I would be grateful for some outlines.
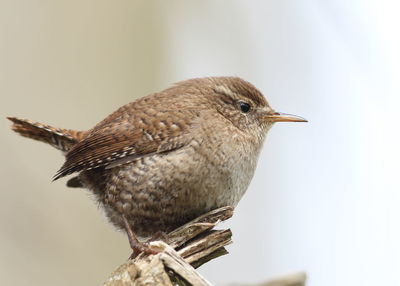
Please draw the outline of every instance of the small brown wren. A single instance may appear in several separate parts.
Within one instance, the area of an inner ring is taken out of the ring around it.
[[[135,234],[142,238],[150,237],[157,232],[168,232],[213,209],[225,206],[236,206],[246,190],[253,176],[266,133],[274,123],[279,121],[306,122],[302,117],[275,112],[270,106],[262,94],[251,84],[237,77],[210,77],[192,79],[180,82],[163,91],[140,98],[120,108],[88,131],[77,131],[57,128],[23,119],[8,117],[13,123],[12,129],[23,136],[47,143],[62,151],[67,159],[55,176],[54,180],[75,173],[79,173],[67,182],[67,186],[87,188],[93,192],[109,219],[117,228],[126,230],[133,248],[141,250]]]

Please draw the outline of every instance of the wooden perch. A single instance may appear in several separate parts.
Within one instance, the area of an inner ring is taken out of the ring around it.
[[[233,215],[233,207],[224,207],[212,211],[196,219],[169,233],[164,241],[156,241],[150,243],[150,247],[159,253],[155,255],[151,255],[141,254],[133,260],[129,260],[116,269],[111,275],[104,286],[139,286],[143,285],[150,286],[162,285],[171,286],[179,285],[208,286],[212,286],[209,282],[200,275],[195,269],[201,265],[215,258],[228,253],[224,247],[232,243],[231,238],[232,234],[230,230],[212,230],[218,223],[229,218]],[[303,286],[305,278],[303,277],[303,284],[261,284],[259,285],[278,286]]]

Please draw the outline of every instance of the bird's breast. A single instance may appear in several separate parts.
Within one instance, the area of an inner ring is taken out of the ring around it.
[[[219,133],[215,135],[212,133],[193,144],[193,156],[201,159],[203,171],[198,187],[205,190],[208,194],[207,200],[214,208],[229,205],[236,206],[246,191],[254,174],[261,145],[254,144],[245,134],[238,133],[237,130],[231,130],[226,127],[223,134]]]

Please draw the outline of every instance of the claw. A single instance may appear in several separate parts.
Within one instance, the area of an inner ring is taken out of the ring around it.
[[[126,217],[123,214],[123,219],[128,238],[131,247],[133,251],[129,258],[129,259],[133,259],[137,257],[141,252],[151,255],[157,254],[158,252],[150,247],[148,242],[143,243],[139,241],[137,237],[134,233]]]

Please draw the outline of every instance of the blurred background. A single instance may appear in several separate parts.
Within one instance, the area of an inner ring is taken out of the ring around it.
[[[306,124],[280,123],[273,127],[267,139],[254,180],[231,220],[223,226],[232,227],[234,244],[229,247],[230,254],[201,267],[201,273],[213,283],[221,285],[231,282],[256,282],[278,275],[305,270],[309,275],[308,285],[399,285],[400,253],[399,110],[400,23],[398,2],[385,0],[366,1],[356,0],[204,1],[116,1],[94,0],[66,1],[26,0],[0,0],[0,159],[0,280],[2,285],[101,285],[111,271],[126,260],[130,252],[125,236],[113,230],[99,213],[89,193],[80,189],[66,189],[64,179],[51,184],[51,178],[64,161],[60,153],[46,145],[24,139],[11,132],[4,116],[13,115],[67,128],[88,129],[120,106],[142,96],[165,88],[177,81],[193,77],[220,75],[240,76],[256,85],[265,95],[276,110],[301,115],[310,121]]]

